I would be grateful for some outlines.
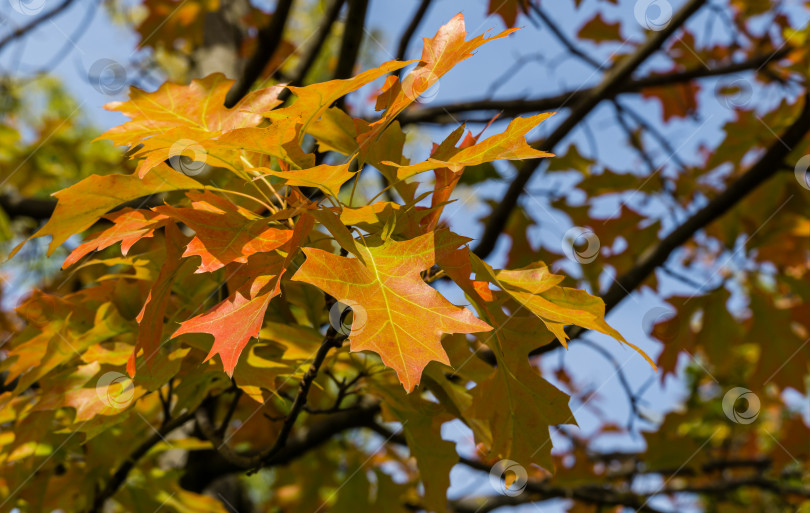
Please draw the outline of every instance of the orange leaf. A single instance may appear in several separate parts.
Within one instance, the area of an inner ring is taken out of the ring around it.
[[[389,239],[377,246],[358,245],[366,264],[355,258],[341,257],[315,248],[305,248],[306,260],[292,279],[315,285],[334,297],[340,302],[352,307],[354,319],[349,339],[353,351],[371,350],[379,354],[385,364],[395,370],[404,388],[409,392],[414,390],[426,365],[433,360],[450,364],[440,341],[442,333],[473,333],[491,330],[490,326],[477,318],[467,309],[453,305],[438,292],[423,281],[420,272],[434,266],[436,252],[451,251],[469,240],[458,236],[437,236],[435,231],[413,239],[400,242]]]
[[[384,164],[398,166],[397,179],[403,180],[421,172],[446,167],[453,171],[458,171],[465,167],[503,159],[514,160],[549,157],[554,156],[553,154],[535,149],[528,145],[525,138],[526,134],[544,120],[552,115],[552,113],[543,113],[527,118],[517,117],[510,122],[506,130],[502,133],[489,137],[480,143],[463,148],[456,152],[447,152],[439,158],[432,157],[425,161],[417,164],[406,166],[399,166],[391,161]]]
[[[195,236],[188,245],[182,257],[197,255],[201,256],[201,263],[196,272],[201,273],[214,271],[232,262],[247,262],[247,257],[256,253],[273,251],[291,239],[292,231],[269,227],[267,220],[254,215],[250,215],[242,209],[238,210],[236,206],[206,191],[207,192],[188,194],[192,201],[192,208],[177,208],[169,206],[155,207],[156,211],[183,223],[195,231]]]
[[[274,253],[265,253],[254,255],[230,273],[229,285],[234,286],[234,293],[209,311],[181,323],[181,327],[172,335],[172,339],[184,333],[207,333],[214,336],[214,343],[207,357],[206,361],[216,354],[220,355],[226,374],[232,376],[240,355],[251,338],[258,336],[270,300],[281,292],[280,285],[281,277],[290,265],[303,240],[312,229],[314,220],[311,216],[304,214],[297,221],[291,237],[285,247],[287,257],[283,258]]]
[[[72,235],[90,227],[106,213],[125,202],[156,193],[189,189],[202,189],[202,185],[190,178],[173,170],[169,166],[161,165],[149,176],[141,179],[134,175],[109,175],[105,176],[91,175],[78,183],[54,194],[59,199],[53,214],[45,225],[30,238],[49,235],[53,237],[48,249],[48,255]],[[24,243],[15,248],[10,257],[18,251]]]
[[[72,265],[91,252],[101,250],[120,242],[122,253],[125,257],[130,248],[137,242],[143,238],[153,236],[155,230],[164,225],[169,218],[165,216],[149,210],[136,210],[129,208],[125,208],[103,217],[113,222],[113,226],[89,237],[68,256],[63,264],[63,269]]]
[[[284,179],[288,185],[311,187],[316,187],[326,194],[330,195],[336,198],[343,184],[354,177],[356,174],[349,171],[350,162],[345,164],[333,166],[333,165],[322,164],[315,167],[301,170],[283,171],[275,171],[264,169],[257,169],[260,171],[269,175]]]
[[[176,274],[182,264],[181,251],[187,239],[173,222],[166,226],[165,235],[166,254],[160,273],[150,289],[145,304],[136,319],[139,325],[136,345],[127,364],[127,373],[134,378],[136,371],[136,355],[142,348],[147,365],[151,368],[153,358],[157,353],[161,345],[165,313],[169,302],[172,285]]]
[[[167,83],[153,93],[131,88],[131,100],[124,102],[111,102],[104,107],[108,110],[119,111],[132,120],[104,133],[99,139],[106,138],[118,145],[132,145],[146,143],[145,148],[132,157],[152,156],[145,165],[139,166],[139,175],[144,176],[156,163],[177,155],[190,146],[198,145],[225,132],[240,128],[257,126],[264,119],[259,113],[273,108],[281,103],[277,98],[284,86],[276,86],[252,92],[231,109],[224,107],[225,97],[234,82],[220,73],[216,73],[187,85]],[[156,136],[161,136],[149,143],[145,142]]]
[[[368,141],[372,140],[397,116],[408,106],[429,89],[454,66],[472,56],[472,51],[488,42],[505,37],[518,29],[508,29],[490,38],[480,35],[468,41],[465,40],[466,32],[463,14],[459,13],[439,29],[433,38],[425,38],[422,55],[418,66],[400,81],[389,79],[381,93],[383,100],[377,102],[377,109],[386,109],[383,117],[372,125],[372,130],[362,135],[359,142],[362,146]]]

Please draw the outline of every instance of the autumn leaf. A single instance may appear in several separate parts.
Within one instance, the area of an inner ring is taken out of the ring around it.
[[[205,360],[211,359],[214,355],[219,354],[225,371],[229,376],[233,374],[241,353],[251,338],[259,335],[270,300],[281,293],[281,278],[290,265],[301,244],[313,227],[313,218],[305,215],[299,219],[285,246],[287,256],[283,257],[272,253],[260,253],[250,258],[243,264],[231,264],[230,277],[229,282],[234,291],[230,296],[207,312],[182,322],[180,328],[171,336],[174,338],[186,333],[206,333],[214,336],[214,343]]]
[[[503,296],[491,295],[485,298],[477,292],[492,294],[480,284],[471,294],[482,312],[482,317],[496,329],[493,333],[480,336],[480,340],[492,348],[498,363],[497,367],[486,380],[482,381],[471,391],[473,401],[464,416],[485,422],[490,426],[491,434],[489,452],[490,458],[511,459],[525,466],[535,463],[548,470],[553,470],[551,455],[552,444],[548,428],[553,425],[576,423],[575,418],[568,406],[568,396],[541,377],[528,361],[528,353],[543,342],[544,336],[537,319],[529,316],[503,313]]]
[[[207,12],[215,12],[219,7],[220,0],[146,0],[144,3],[147,8],[148,15],[137,25],[136,30],[141,36],[139,46],[153,46],[164,45],[171,48],[175,40],[182,37],[198,44],[202,42],[205,14]]]
[[[544,113],[527,118],[517,117],[510,122],[505,132],[487,138],[481,142],[461,149],[450,156],[446,156],[442,159],[432,157],[422,163],[406,166],[400,166],[393,162],[383,162],[386,164],[398,167],[396,174],[398,180],[404,180],[421,172],[446,167],[453,171],[458,171],[464,167],[471,166],[502,159],[515,160],[550,157],[555,155],[535,149],[528,145],[525,138],[526,134],[544,120],[548,118],[553,113]]]
[[[489,3],[487,14],[496,14],[501,17],[507,27],[514,27],[519,13],[528,14],[529,5],[531,0],[490,0]]]
[[[178,190],[199,189],[204,187],[196,181],[164,165],[159,165],[150,176],[141,179],[133,175],[110,175],[104,176],[92,175],[78,183],[54,194],[58,200],[54,213],[46,224],[30,238],[49,235],[53,237],[48,249],[48,256],[72,235],[90,227],[106,213],[125,202],[153,194]],[[23,242],[9,256],[13,256],[23,246]]]
[[[284,245],[292,237],[292,231],[268,226],[268,221],[218,198],[210,192],[190,193],[192,208],[178,208],[167,206],[155,207],[156,211],[186,225],[195,231],[195,236],[188,245],[182,256],[187,257],[196,255],[201,257],[201,263],[196,272],[212,272],[232,262],[246,262],[249,255],[262,252],[269,252]]]
[[[275,122],[267,127],[250,127],[233,129],[216,138],[201,142],[202,154],[206,164],[226,168],[237,172],[247,169],[269,166],[274,158],[296,168],[310,168],[315,166],[315,156],[303,151],[298,141],[302,126],[300,118],[291,116]],[[189,156],[194,159],[194,152],[190,152]]]
[[[147,237],[152,237],[157,229],[165,225],[170,217],[148,210],[127,208],[103,216],[108,220],[112,222],[113,226],[96,234],[89,236],[86,241],[73,250],[62,265],[63,269],[69,267],[88,254],[94,251],[99,251],[120,242],[122,255],[126,256],[130,248],[141,239]]]
[[[429,511],[442,512],[447,510],[446,492],[450,485],[450,471],[458,461],[454,443],[443,439],[441,435],[441,423],[452,418],[435,404],[420,398],[417,394],[406,394],[400,389],[378,387],[385,409],[391,412],[392,416],[402,424],[402,430],[412,454],[416,460],[422,482],[425,488],[425,505]]]
[[[606,21],[600,11],[582,27],[577,34],[580,39],[585,39],[599,43],[606,41],[622,41],[621,31],[621,27],[618,22],[612,23]]]
[[[336,198],[343,184],[354,177],[356,174],[349,171],[350,163],[339,165],[334,165],[322,164],[315,167],[306,169],[289,171],[278,171],[259,169],[257,170],[270,176],[274,176],[282,179],[288,184],[293,186],[316,187],[326,194]]]
[[[159,162],[178,155],[194,156],[194,152],[188,153],[189,147],[235,129],[256,126],[264,119],[260,113],[281,104],[278,96],[284,87],[276,86],[252,92],[231,109],[224,107],[225,96],[234,82],[217,73],[185,85],[166,83],[156,91],[151,93],[132,88],[130,101],[124,102],[111,102],[104,107],[108,110],[119,111],[132,120],[107,131],[99,139],[106,138],[118,145],[134,145],[144,142],[145,148],[134,154],[132,158],[149,157],[146,165],[139,165],[139,176],[143,177]],[[170,154],[174,146],[179,143],[174,155]],[[155,142],[150,143],[148,139],[159,136]]]
[[[264,113],[271,120],[286,119],[292,117],[302,119],[303,131],[307,131],[310,123],[319,119],[336,100],[358,89],[388,73],[399,70],[414,61],[389,61],[376,68],[367,70],[349,79],[340,79],[318,83],[302,87],[289,87],[290,91],[296,96],[294,103],[288,107]]]
[[[558,286],[564,277],[559,275],[552,275],[544,263],[535,263],[522,269],[494,271],[490,266],[472,254],[472,267],[478,279],[492,283],[499,287],[520,305],[538,317],[566,348],[568,336],[564,329],[565,325],[576,325],[606,334],[631,347],[641,354],[655,370],[655,364],[649,356],[628,341],[605,321],[605,307],[601,298],[593,296],[582,290]]]
[[[658,87],[645,88],[642,92],[642,97],[646,99],[655,99],[659,100],[662,110],[662,118],[665,123],[677,118],[685,118],[691,115],[697,110],[698,104],[697,98],[700,91],[700,85],[695,82],[688,82],[683,84],[677,84],[671,87],[666,88]]]
[[[225,371],[228,375],[232,376],[240,355],[250,338],[255,337],[259,334],[269,302],[279,292],[273,289],[252,297],[244,290],[237,290],[232,296],[217,305],[207,313],[182,322],[180,327],[172,336],[173,338],[186,333],[207,333],[214,336],[215,342],[206,358],[206,362],[216,354],[219,354]]]
[[[505,37],[518,29],[508,29],[490,38],[481,35],[469,40],[465,40],[466,36],[464,17],[460,12],[439,29],[433,38],[425,38],[419,65],[402,80],[388,80],[381,91],[381,99],[377,103],[377,110],[385,109],[382,118],[371,125],[372,129],[362,135],[359,139],[361,146],[381,133],[386,126],[408,106],[431,87],[454,66],[472,56],[472,51],[486,43]]]
[[[422,280],[420,273],[435,264],[435,252],[456,248],[468,240],[457,236],[437,238],[434,232],[410,240],[399,242],[390,239],[375,246],[358,245],[366,264],[356,259],[341,257],[315,248],[305,248],[306,260],[292,279],[315,285],[345,304],[353,307],[354,321],[348,338],[353,351],[371,350],[380,355],[384,363],[395,370],[406,391],[411,392],[420,381],[422,370],[432,359],[449,365],[449,361],[440,341],[441,333],[472,333],[490,330],[490,326],[473,316],[468,310],[453,305]]]
[[[150,370],[163,340],[164,317],[170,300],[171,290],[175,276],[184,262],[180,256],[187,239],[173,222],[165,227],[165,258],[159,274],[149,290],[146,300],[136,319],[139,325],[136,345],[127,364],[127,372],[132,377],[136,375],[136,359],[138,354],[142,349],[144,358]]]

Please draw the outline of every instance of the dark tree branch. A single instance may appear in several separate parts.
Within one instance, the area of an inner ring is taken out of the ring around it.
[[[405,60],[406,53],[411,40],[421,22],[430,6],[432,0],[422,0],[410,22],[400,38],[396,55],[396,59],[401,61]],[[399,74],[400,70],[396,72]]]
[[[193,418],[195,412],[191,411],[183,414],[167,422],[148,439],[139,446],[118,468],[107,482],[104,488],[96,495],[92,506],[88,511],[91,513],[98,513],[102,511],[105,501],[113,496],[125,481],[129,473],[139,461],[142,458],[156,445],[164,439],[167,435]]]
[[[351,77],[353,73],[354,67],[357,61],[365,30],[365,19],[369,0],[348,0],[349,6],[342,39],[339,52],[338,61],[334,75],[334,79],[346,79]],[[337,102],[338,106],[342,106],[344,99],[342,98]]]
[[[657,496],[670,496],[680,494],[691,494],[710,495],[722,501],[728,493],[744,488],[754,488],[769,491],[780,496],[791,495],[805,498],[810,496],[810,489],[786,485],[777,481],[758,476],[725,480],[702,485],[662,487],[647,493],[624,492],[608,486],[555,487],[529,482],[523,494],[515,497],[503,496],[493,496],[453,501],[449,504],[455,513],[486,513],[505,506],[514,506],[534,503],[556,498],[567,498],[598,506],[621,506],[633,508],[637,511],[644,511],[653,513],[662,511],[649,505],[648,502]]]
[[[697,10],[705,4],[706,0],[691,0],[674,15],[668,27],[655,33],[642,44],[635,53],[624,58],[608,71],[600,84],[590,90],[590,93],[577,100],[571,109],[569,114],[547,139],[538,146],[551,150],[565,138],[600,102],[617,94],[622,84],[631,78],[633,73],[647,58],[660,49],[667,39],[687,21]],[[501,200],[495,207],[479,242],[474,251],[478,256],[483,258],[491,253],[522,193],[525,186],[543,161],[536,158],[523,164]]]
[[[329,350],[340,346],[345,336],[336,333],[331,326],[324,340],[315,356],[311,365],[299,384],[299,389],[279,434],[272,447],[266,450],[250,454],[239,453],[232,449],[223,439],[221,430],[216,429],[205,408],[199,408],[196,413],[197,424],[203,434],[226,460],[234,465],[254,472],[265,466],[284,450],[295,423],[306,404],[308,393]]]
[[[315,62],[332,30],[332,28],[339,16],[342,7],[347,0],[333,0],[327,9],[315,36],[310,45],[307,46],[306,52],[292,76],[290,85],[297,86],[302,85]]]
[[[50,218],[56,206],[56,199],[34,198],[21,198],[10,195],[0,195],[0,206],[9,218],[24,217],[28,217],[37,220],[45,220]]]
[[[602,297],[605,303],[606,313],[610,311],[639,286],[659,267],[663,265],[674,250],[689,240],[700,230],[730,210],[760,185],[779,172],[785,159],[810,131],[810,95],[803,98],[804,106],[799,116],[787,130],[772,143],[763,156],[749,170],[701,209],[663,239],[655,249],[647,254],[629,271],[616,279],[608,290]],[[536,349],[529,354],[533,355],[546,353],[562,346],[557,341]],[[568,331],[572,340],[586,330],[574,327]]]
[[[250,90],[278,49],[282,41],[283,34],[294,0],[279,0],[270,22],[267,26],[260,30],[258,36],[258,45],[256,51],[246,63],[242,76],[238,78],[226,96],[225,106],[232,109]]]
[[[16,29],[2,39],[0,39],[0,51],[9,43],[14,40],[22,37],[40,25],[67,9],[75,0],[64,0],[61,4],[23,26]]]
[[[581,99],[593,95],[596,87],[591,87],[564,92],[553,96],[535,99],[525,99],[521,98],[500,100],[487,99],[407,109],[399,118],[402,125],[417,123],[455,123],[458,118],[449,115],[480,111],[503,111],[503,116],[512,116],[523,113],[556,110],[565,105],[575,106]],[[699,79],[738,73],[751,70],[758,70],[769,63],[785,56],[792,48],[785,47],[774,52],[749,58],[743,61],[709,69],[701,67],[690,70],[650,76],[634,80],[628,80],[618,85],[617,89],[601,99],[607,100],[620,94],[637,93],[647,88],[662,87],[686,83]]]
[[[10,218],[23,217],[28,217],[33,219],[42,221],[47,220],[52,216],[57,203],[56,198],[22,198],[12,195],[6,194],[0,196],[0,206]],[[126,207],[135,208],[148,208],[163,204],[162,194],[154,194],[130,201],[129,201],[111,210],[111,213]],[[103,219],[98,222],[106,221]]]
[[[483,508],[478,510],[474,507],[470,511],[461,503],[450,503],[454,511],[463,512],[472,511],[490,511],[498,507],[563,497],[576,499],[588,503],[606,506],[626,506],[650,513],[659,513],[658,510],[648,507],[644,503],[643,498],[630,494],[618,492],[610,489],[571,488],[553,487],[542,482],[530,481],[526,487],[527,496],[519,498],[515,498],[518,502],[511,501],[503,502],[499,499],[488,505],[493,506],[488,509],[482,503],[475,506]],[[388,428],[376,423],[367,426],[390,442],[407,446],[405,436],[391,432]],[[461,456],[458,461],[464,465],[474,469],[489,473],[492,467],[484,463]],[[533,499],[527,501],[528,496]]]
[[[375,402],[351,411],[343,411],[327,416],[323,420],[309,425],[300,437],[292,437],[286,445],[271,458],[263,462],[263,468],[286,464],[298,458],[305,453],[320,446],[344,431],[369,426],[374,423],[374,419],[381,409]],[[195,451],[190,454],[185,474],[179,482],[184,489],[200,493],[214,480],[225,475],[242,472],[253,467],[254,461],[231,460],[222,453],[228,450],[215,440],[210,440],[216,449],[209,451]]]

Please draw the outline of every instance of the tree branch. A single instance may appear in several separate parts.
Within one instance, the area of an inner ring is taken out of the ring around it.
[[[583,98],[593,95],[596,87],[568,91],[549,97],[534,99],[521,98],[498,100],[487,99],[468,101],[427,107],[411,108],[402,113],[398,118],[402,125],[417,123],[436,123],[443,124],[456,122],[458,118],[450,115],[478,111],[503,111],[503,116],[512,116],[523,113],[556,110],[567,104],[575,105]],[[750,70],[757,70],[771,62],[783,57],[792,49],[786,46],[777,51],[752,57],[743,61],[709,69],[702,67],[684,71],[648,76],[634,80],[628,80],[618,85],[617,89],[611,92],[611,96],[602,98],[607,100],[620,94],[637,93],[647,88],[662,87],[690,82],[694,80],[737,73]]]
[[[803,108],[799,116],[785,132],[774,141],[761,158],[749,170],[701,209],[663,239],[655,249],[642,257],[635,267],[616,279],[603,297],[607,314],[652,274],[656,268],[664,264],[674,250],[689,240],[700,230],[726,213],[760,185],[779,172],[785,159],[810,131],[810,95],[805,95]],[[562,346],[557,341],[533,350],[529,355],[536,355],[546,353]],[[585,331],[577,326],[567,331],[572,340]]]
[[[135,466],[141,458],[145,456],[153,447],[163,440],[167,435],[193,418],[195,412],[191,411],[183,414],[167,422],[148,439],[139,446],[118,468],[107,482],[104,488],[96,495],[92,507],[87,511],[90,513],[100,513],[103,509],[104,503],[116,493],[126,479],[129,473]]]
[[[559,29],[557,24],[545,13],[539,5],[533,2],[529,2],[530,7],[541,19],[552,32],[563,46],[568,49],[569,52],[578,57],[598,70],[604,67],[592,57],[580,49]]]
[[[403,61],[407,52],[408,47],[413,36],[431,4],[432,0],[422,0],[409,24],[403,33],[400,39],[396,56],[396,60]],[[400,69],[396,71],[399,73]]]
[[[338,60],[334,75],[334,79],[346,79],[351,77],[358,57],[365,30],[365,19],[369,0],[348,0],[349,6],[339,53]],[[345,97],[338,100],[337,105],[341,108],[345,100]]]
[[[280,45],[284,31],[294,0],[279,0],[269,24],[259,31],[257,48],[246,64],[242,76],[238,78],[226,96],[225,106],[232,109],[248,92],[272,58]]]
[[[338,334],[331,326],[324,340],[316,354],[312,364],[299,383],[299,389],[289,413],[273,446],[263,451],[250,454],[238,453],[229,446],[223,438],[223,433],[215,427],[204,408],[199,408],[196,413],[197,424],[204,436],[211,442],[219,453],[229,462],[238,467],[249,469],[254,472],[265,466],[277,456],[285,447],[295,422],[306,404],[308,392],[329,350],[340,346],[346,335]]]
[[[541,146],[550,151],[567,136],[600,102],[617,94],[621,86],[644,61],[661,47],[667,39],[689,19],[699,8],[705,4],[706,0],[690,0],[673,18],[667,28],[655,33],[642,44],[635,53],[621,60],[607,72],[601,83],[590,90],[590,94],[584,96],[575,102],[569,114],[547,139],[541,142]],[[541,159],[527,161],[523,164],[501,200],[494,209],[482,236],[474,251],[480,257],[486,257],[493,249],[519,199],[525,186],[542,163]]]
[[[59,14],[69,7],[75,0],[64,0],[61,4],[25,25],[16,29],[2,39],[0,39],[0,51],[10,42],[23,36],[41,24]]]

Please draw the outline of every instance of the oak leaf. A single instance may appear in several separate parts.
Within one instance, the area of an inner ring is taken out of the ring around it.
[[[550,153],[534,149],[525,140],[525,135],[553,113],[542,113],[528,118],[517,117],[510,122],[507,128],[503,133],[491,136],[481,142],[450,152],[445,152],[420,163],[407,166],[400,166],[392,162],[383,163],[398,167],[396,174],[398,180],[403,180],[422,172],[446,167],[453,171],[460,171],[463,167],[476,165],[501,159],[516,160],[550,157],[555,156]]]
[[[69,267],[86,255],[93,251],[99,251],[120,242],[122,254],[126,256],[130,248],[137,242],[143,238],[153,236],[155,230],[166,224],[170,217],[149,210],[133,209],[127,207],[103,216],[113,223],[112,227],[88,237],[85,242],[72,251],[63,264],[63,269]]]
[[[49,255],[71,236],[90,227],[105,214],[125,202],[153,194],[178,190],[202,189],[203,185],[166,165],[159,165],[151,175],[142,179],[134,175],[108,175],[104,176],[92,175],[78,183],[54,194],[58,201],[53,214],[47,223],[30,238],[49,235],[53,237],[49,245],[47,254]],[[10,257],[18,251],[24,243],[15,248]]]
[[[259,335],[270,300],[281,293],[281,277],[290,265],[302,242],[313,228],[313,218],[307,215],[302,215],[297,222],[293,231],[284,248],[288,254],[285,258],[273,253],[260,253],[249,258],[245,264],[230,264],[234,269],[229,274],[231,278],[229,284],[234,293],[209,311],[181,323],[181,327],[172,335],[172,339],[186,333],[207,333],[214,336],[214,342],[205,360],[211,359],[215,354],[220,354],[225,372],[232,377],[240,355],[251,338]]]
[[[192,208],[177,208],[169,206],[155,207],[156,211],[186,225],[195,231],[195,236],[188,245],[182,256],[186,257],[197,255],[201,257],[201,263],[196,272],[201,273],[214,271],[232,262],[246,263],[248,256],[256,253],[273,251],[289,241],[293,231],[269,227],[267,220],[234,205],[207,191],[203,193],[189,193],[192,203]]]
[[[194,80],[188,85],[167,83],[153,93],[132,88],[130,100],[125,102],[113,102],[106,105],[105,109],[122,113],[132,120],[103,133],[98,139],[109,139],[117,145],[136,145],[143,142],[145,147],[132,155],[133,158],[150,157],[139,165],[138,172],[141,178],[158,163],[174,155],[169,155],[176,143],[186,140],[198,144],[232,130],[259,125],[264,118],[259,113],[273,108],[282,102],[277,97],[285,87],[277,86],[253,91],[230,110],[224,106],[226,96],[234,81],[217,72],[202,79]],[[187,143],[184,148],[176,148],[176,152],[189,149]],[[156,136],[160,137],[153,142],[146,142]],[[193,157],[193,153],[176,153]]]
[[[358,245],[366,265],[358,259],[342,257],[315,248],[305,248],[306,260],[292,279],[312,284],[353,308],[354,320],[348,339],[353,351],[371,350],[379,354],[386,365],[394,369],[406,391],[411,392],[420,381],[422,371],[429,362],[435,360],[449,365],[449,360],[440,342],[441,333],[473,333],[491,330],[490,326],[477,318],[467,309],[453,305],[438,292],[423,281],[420,273],[436,264],[436,253],[455,249],[469,240],[456,236],[442,236],[432,232],[413,239],[400,242],[389,239],[375,246]]]

